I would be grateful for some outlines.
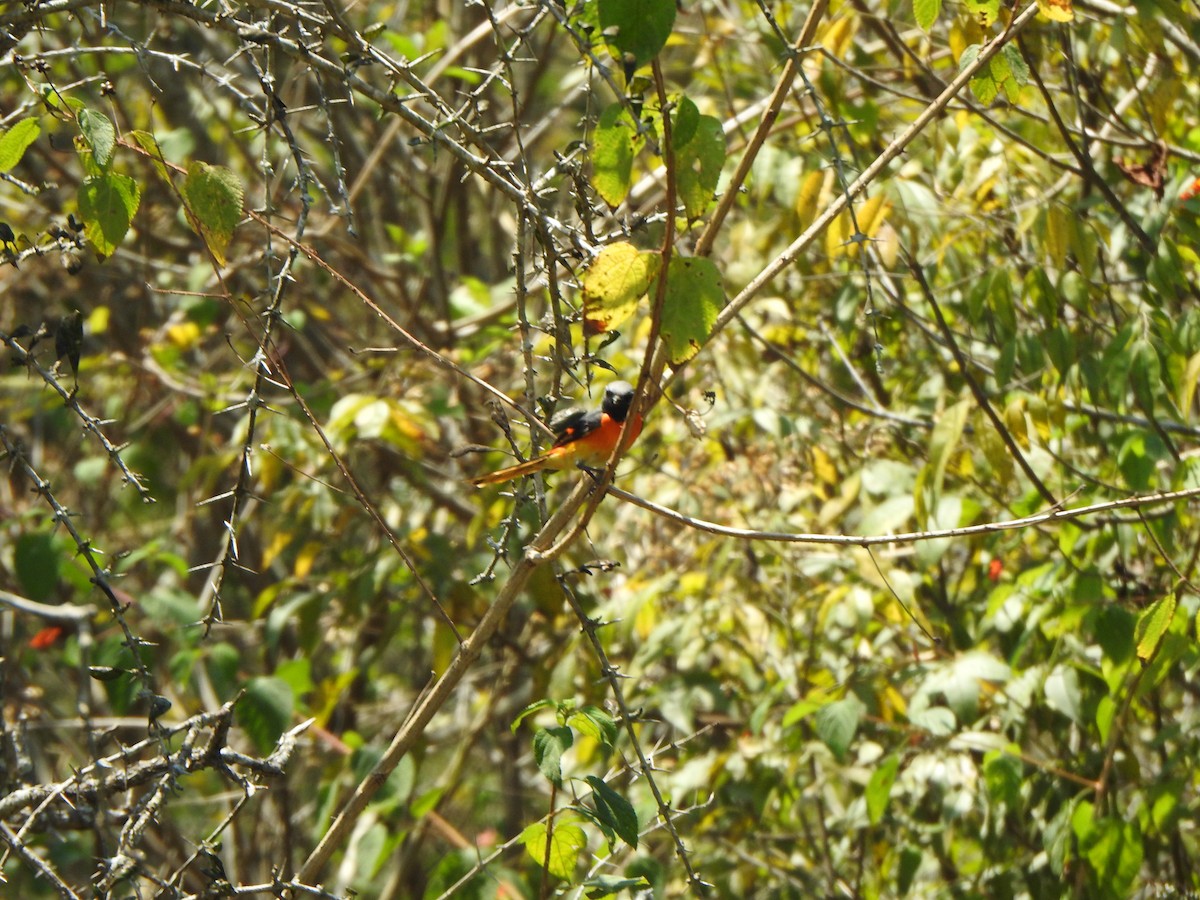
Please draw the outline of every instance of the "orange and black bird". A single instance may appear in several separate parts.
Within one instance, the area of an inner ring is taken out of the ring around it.
[[[635,393],[633,386],[627,382],[617,381],[607,386],[600,410],[569,409],[554,417],[550,424],[555,436],[554,444],[547,452],[524,462],[473,479],[472,483],[476,486],[505,482],[546,469],[561,470],[571,468],[578,464],[601,465],[607,461],[616,445]],[[642,427],[642,419],[639,415],[629,425],[626,447],[638,436]]]

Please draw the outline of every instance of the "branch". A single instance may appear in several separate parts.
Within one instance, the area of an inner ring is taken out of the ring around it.
[[[869,536],[763,531],[731,527],[688,516],[610,485],[606,492],[627,502],[685,526],[716,535],[755,541],[865,547],[887,544],[909,544],[948,538],[967,537],[1022,529],[1045,524],[1054,524],[1122,509],[1138,509],[1200,497],[1200,488],[1139,495],[1077,507],[1055,509],[1020,518],[957,528]]]

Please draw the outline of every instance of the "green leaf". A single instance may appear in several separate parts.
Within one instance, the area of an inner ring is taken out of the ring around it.
[[[587,776],[586,780],[593,790],[593,801],[599,821],[611,828],[627,845],[636,850],[638,843],[639,824],[635,810],[628,800],[613,789],[598,776]]]
[[[266,755],[272,750],[276,742],[290,724],[293,713],[294,699],[291,687],[280,678],[266,676],[253,678],[247,683],[244,694],[236,708],[236,719],[246,732],[260,754]]]
[[[972,91],[981,103],[986,105],[991,103],[995,99],[999,92],[999,86],[993,77],[989,74],[985,73],[972,78],[970,82],[970,86]]]
[[[1009,70],[1013,79],[1018,86],[1025,86],[1030,80],[1030,70],[1021,53],[1017,43],[1008,43],[1003,46],[1000,52],[1007,61]]]
[[[1136,624],[1133,616],[1129,611],[1117,606],[1105,604],[1097,614],[1094,629],[1095,636],[1106,658],[1119,665],[1128,661],[1134,649]]]
[[[890,797],[890,792],[896,779],[900,764],[900,756],[893,754],[886,758],[872,773],[868,782],[865,793],[866,802],[869,820],[872,825],[878,825],[887,809]]]
[[[1001,750],[988,751],[984,758],[983,773],[989,796],[994,803],[1003,805],[1012,810],[1019,809],[1023,770],[1021,760],[1011,753]]]
[[[658,253],[639,250],[629,243],[618,242],[606,246],[598,255],[585,274],[583,281],[585,320],[588,326],[598,332],[605,332],[617,327],[633,315],[641,298],[645,295],[658,272],[660,261]]]
[[[708,339],[725,300],[720,274],[715,264],[706,258],[676,256],[670,260],[665,301],[663,306],[661,332],[667,344],[670,362],[677,365],[693,357]]]
[[[515,718],[510,727],[513,734],[517,731],[522,721],[529,716],[543,709],[554,707],[554,702],[548,699],[542,699],[527,705]]]
[[[713,194],[719,181],[726,154],[725,139],[721,122],[712,116],[700,116],[694,103],[685,96],[679,100],[673,134],[676,168],[677,193],[688,218],[695,219],[704,213],[713,201]]]
[[[1134,341],[1131,347],[1132,357],[1129,373],[1130,382],[1136,399],[1140,406],[1148,412],[1153,410],[1155,396],[1162,384],[1161,362],[1157,351],[1150,340],[1140,337]]]
[[[91,151],[95,164],[105,170],[111,161],[116,142],[116,131],[114,125],[104,113],[86,106],[77,113],[77,120],[84,142]]]
[[[1136,819],[1127,821],[1109,817],[1095,819],[1093,806],[1085,801],[1080,803],[1072,817],[1072,828],[1075,833],[1081,855],[1086,859],[1094,874],[1094,881],[1104,888],[1104,896],[1129,896],[1129,891],[1141,867],[1144,853],[1140,833]]]
[[[182,194],[188,209],[193,226],[203,238],[213,256],[221,266],[226,262],[225,252],[242,215],[243,189],[240,178],[230,169],[201,162],[192,162],[189,166],[182,188]]]
[[[43,602],[51,598],[59,581],[59,556],[55,549],[52,537],[45,533],[24,533],[17,538],[14,549],[14,565],[17,578],[23,592],[32,600]]]
[[[567,881],[572,879],[581,852],[586,846],[586,837],[581,827],[573,821],[563,821],[556,824],[552,833],[548,833],[547,825],[543,822],[534,823],[523,830],[518,839],[526,848],[528,855],[540,865],[547,864],[547,871],[560,880]]]
[[[637,132],[637,125],[624,103],[616,102],[604,110],[593,134],[592,145],[592,185],[601,198],[611,207],[616,207],[625,199],[631,186],[632,170]]]
[[[941,0],[913,0],[913,11],[915,20],[920,29],[928,31],[939,16],[941,9]]]
[[[110,256],[124,238],[140,203],[140,189],[136,181],[128,176],[108,172],[86,179],[79,187],[77,197],[79,212],[85,227],[85,233],[97,253],[102,257]]]
[[[535,760],[540,771],[555,785],[562,785],[561,763],[561,755],[573,745],[573,734],[570,728],[563,726],[557,726],[549,729],[539,729],[534,736],[533,745]]]
[[[1136,630],[1138,658],[1144,662],[1150,660],[1155,654],[1164,635],[1170,626],[1175,614],[1177,602],[1176,594],[1172,591],[1163,596],[1139,616]]]
[[[36,118],[28,117],[16,122],[0,136],[0,173],[8,172],[19,163],[26,150],[36,139],[40,133],[40,126]]]
[[[898,896],[904,897],[910,889],[921,864],[923,854],[919,848],[911,845],[906,845],[901,849],[897,875],[897,884]]]
[[[823,707],[822,702],[806,698],[795,702],[784,715],[781,724],[783,728],[787,729],[811,715]]]
[[[843,759],[857,730],[858,725],[865,710],[864,704],[851,694],[843,699],[830,703],[816,713],[816,729],[818,736],[829,748],[839,761]]]
[[[676,0],[598,0],[599,23],[604,37],[613,56],[630,72],[648,63],[661,51],[671,33],[676,13]]]
[[[594,738],[606,747],[612,747],[616,742],[619,732],[616,722],[609,714],[599,707],[589,705],[576,712],[568,718],[567,724],[580,734]]]
[[[135,130],[128,132],[127,136],[151,157],[155,169],[159,176],[168,184],[172,184],[171,176],[164,163],[164,157],[161,149],[154,135],[145,131]]]

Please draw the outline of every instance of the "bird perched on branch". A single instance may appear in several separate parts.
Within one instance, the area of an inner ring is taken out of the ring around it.
[[[634,396],[634,387],[627,382],[617,381],[607,386],[600,409],[586,411],[579,409],[568,410],[556,416],[550,423],[555,435],[554,444],[548,451],[529,460],[473,479],[475,487],[504,482],[548,469],[557,470],[572,468],[578,464],[601,465],[608,460],[620,436]],[[626,447],[637,437],[642,428],[642,416],[637,416],[630,422],[626,439]]]

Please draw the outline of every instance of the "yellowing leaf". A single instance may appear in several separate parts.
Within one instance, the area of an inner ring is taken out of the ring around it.
[[[271,540],[263,549],[260,565],[263,570],[268,569],[291,542],[293,535],[285,531],[280,531],[275,533]]]
[[[1184,414],[1188,416],[1196,391],[1197,381],[1200,377],[1200,351],[1189,358],[1186,368],[1184,377],[1180,386],[1179,407]]]
[[[304,578],[309,575],[321,550],[325,546],[324,542],[316,541],[308,541],[301,549],[296,558],[293,569],[293,574],[298,578]]]
[[[590,266],[583,280],[585,320],[588,327],[598,332],[604,332],[619,326],[633,315],[641,298],[645,295],[658,272],[660,258],[656,253],[639,250],[629,243],[619,242],[604,248]]]
[[[825,178],[825,173],[818,171],[813,171],[803,177],[795,202],[795,209],[801,230],[807,228],[816,217],[820,197]]]
[[[154,135],[145,131],[135,130],[128,133],[128,137],[138,145],[151,158],[154,167],[159,176],[168,184],[172,183],[170,174],[165,165],[162,152]]]
[[[810,448],[812,464],[812,472],[819,483],[834,485],[838,483],[840,479],[836,468],[830,456],[818,445],[814,445]]]
[[[1139,616],[1136,631],[1138,639],[1137,648],[1138,658],[1144,662],[1149,661],[1154,655],[1174,616],[1178,598],[1173,591],[1162,597]]]
[[[818,39],[818,43],[825,47],[832,56],[838,58],[844,58],[852,46],[859,21],[858,17],[841,16],[834,19]]]
[[[194,322],[181,322],[167,327],[166,332],[167,339],[178,348],[185,350],[192,348],[200,340],[201,330],[198,324]]]
[[[582,829],[572,821],[558,821],[550,833],[545,822],[539,822],[529,826],[521,832],[519,839],[525,846],[530,857],[540,865],[546,865],[550,874],[563,881],[571,880],[581,852],[586,846],[586,837]]]
[[[1057,22],[1066,22],[1073,21],[1074,17],[1072,0],[1038,0],[1039,12],[1048,19]]]
[[[243,188],[239,177],[230,169],[201,162],[194,162],[189,165],[182,192],[193,228],[200,234],[219,265],[224,265],[226,261],[225,252],[242,214]]]
[[[829,227],[826,237],[826,250],[831,258],[843,254],[854,258],[860,250],[861,244],[877,234],[891,208],[890,204],[881,194],[870,198],[855,210],[855,215],[853,220],[848,211],[841,214]],[[853,231],[856,222],[858,227],[858,232]]]
[[[1069,246],[1068,225],[1065,215],[1059,206],[1052,204],[1045,210],[1045,226],[1043,240],[1047,254],[1051,262],[1060,269],[1064,266]]]

